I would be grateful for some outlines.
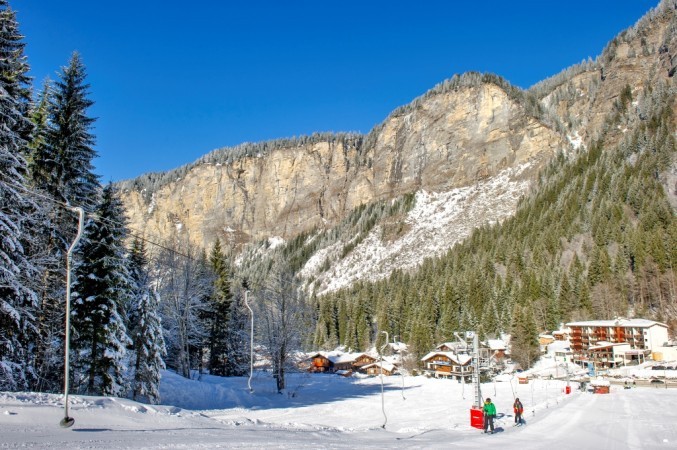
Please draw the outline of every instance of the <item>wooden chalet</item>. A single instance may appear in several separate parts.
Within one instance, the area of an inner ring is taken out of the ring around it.
[[[469,349],[467,344],[463,342],[445,342],[439,345],[434,349],[438,352],[468,353]]]
[[[552,335],[556,342],[557,341],[568,341],[569,339],[569,332],[565,330],[558,330],[552,332]]]
[[[499,339],[488,339],[484,345],[488,346],[489,353],[489,357],[494,359],[496,361],[502,361],[506,356],[507,347],[504,341]]]
[[[539,346],[541,353],[545,353],[547,349],[547,347],[555,341],[555,337],[551,335],[547,334],[541,334],[538,336]]]
[[[334,372],[334,365],[332,361],[328,357],[321,353],[316,353],[309,358],[310,364],[308,371],[312,373],[317,373]]]
[[[368,364],[362,367],[362,371],[367,374],[372,376],[381,374],[381,368],[382,370],[382,374],[386,376],[390,376],[394,374],[396,370],[396,368],[392,363],[385,362],[377,362]]]
[[[334,366],[335,370],[347,370],[358,371],[364,366],[375,362],[377,359],[365,353],[343,353],[335,356],[330,356]]]
[[[427,354],[421,360],[424,365],[424,370],[427,375],[437,378],[455,378],[459,380],[463,377],[469,382],[472,372],[471,357],[466,354],[459,354],[452,352],[447,352],[435,351]]]
[[[353,363],[353,370],[361,370],[366,366],[377,362],[377,358],[371,356],[365,353],[361,353],[356,356]]]
[[[346,353],[332,352],[328,353],[320,352],[313,355],[309,358],[310,362],[308,371],[312,373],[321,373],[350,372],[359,371],[363,366],[375,363],[377,359],[365,353]]]

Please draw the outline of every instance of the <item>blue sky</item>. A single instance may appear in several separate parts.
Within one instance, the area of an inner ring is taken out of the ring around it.
[[[493,72],[524,88],[586,58],[598,55],[606,43],[657,4],[659,0],[473,1],[333,1],[325,0],[297,1],[119,0],[112,2],[85,0],[10,0],[26,40],[26,51],[36,85],[41,86],[46,76],[54,79],[76,49],[82,55],[95,104],[89,112],[98,119],[94,129],[99,157],[93,162],[103,182],[132,178],[147,172],[168,170],[190,162],[216,148],[322,131],[354,131],[366,133],[400,105],[405,104],[455,73],[470,71]]]

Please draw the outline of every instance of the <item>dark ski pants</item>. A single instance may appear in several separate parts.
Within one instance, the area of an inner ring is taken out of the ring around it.
[[[485,414],[484,430],[485,434],[489,428],[492,433],[494,432],[494,416]]]
[[[515,423],[518,424],[522,423],[522,413],[519,413],[519,412],[515,414]]]

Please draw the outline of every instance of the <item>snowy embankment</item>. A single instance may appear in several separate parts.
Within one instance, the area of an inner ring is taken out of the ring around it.
[[[469,425],[469,410],[475,398],[471,386],[448,380],[396,376],[385,378],[382,404],[380,378],[344,378],[334,375],[295,374],[289,377],[288,389],[284,395],[275,393],[273,379],[262,372],[252,380],[253,394],[248,391],[246,378],[223,379],[206,375],[201,381],[185,379],[165,371],[162,386],[163,402],[173,406],[150,406],[123,399],[72,396],[71,416],[76,419],[72,429],[60,429],[58,423],[63,414],[62,397],[55,395],[28,393],[0,393],[0,448],[170,448],[174,449],[213,448],[361,448],[368,447],[391,448],[485,448],[489,445],[523,449],[552,448],[673,448],[677,441],[677,429],[673,426],[677,413],[670,406],[677,402],[677,389],[634,388],[613,387],[610,395],[596,395],[578,391],[575,383],[571,395],[564,394],[565,380],[532,380],[527,384],[519,384],[516,378],[482,385],[482,397],[491,397],[498,409],[497,435],[486,436]],[[513,427],[512,403],[514,396],[520,397],[525,407],[526,427]]]

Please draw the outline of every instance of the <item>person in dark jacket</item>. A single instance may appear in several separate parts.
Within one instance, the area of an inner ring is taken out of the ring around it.
[[[514,403],[513,406],[515,417],[515,424],[518,425],[522,423],[522,416],[524,408],[519,398],[516,398]]]
[[[492,435],[494,431],[494,419],[496,416],[496,409],[494,404],[492,403],[490,398],[487,398],[484,405],[483,409],[484,415],[484,433],[486,433],[489,428]]]

